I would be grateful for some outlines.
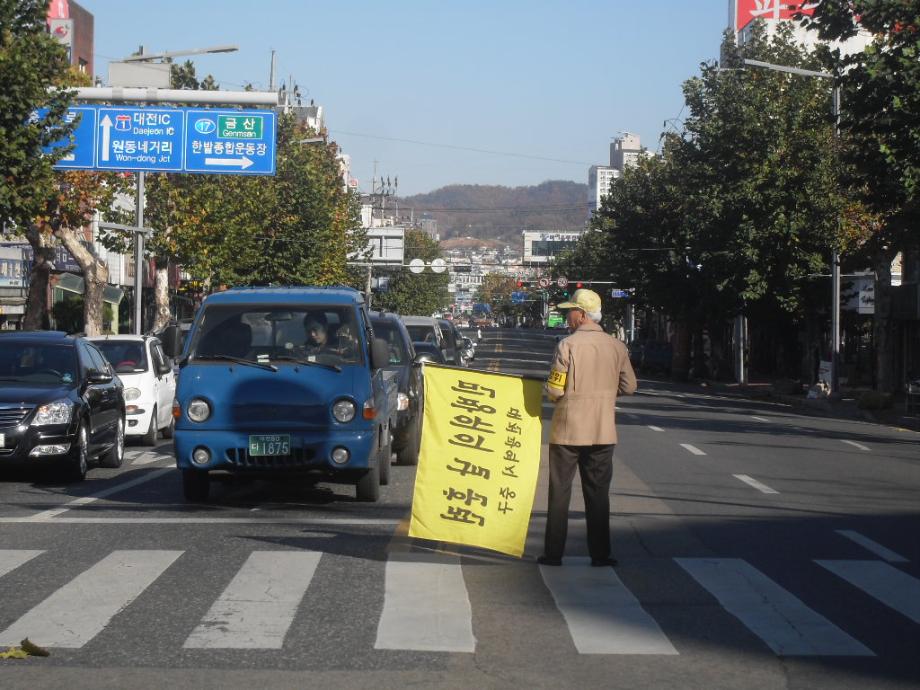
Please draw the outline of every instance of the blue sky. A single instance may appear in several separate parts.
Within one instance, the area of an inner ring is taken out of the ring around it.
[[[304,95],[324,107],[331,136],[352,158],[352,173],[367,191],[377,161],[377,174],[399,178],[400,196],[424,192],[452,183],[528,185],[555,178],[587,182],[587,166],[607,163],[609,142],[622,130],[641,134],[643,144],[655,151],[664,121],[678,116],[682,109],[681,82],[697,73],[700,62],[715,59],[728,14],[727,0],[539,0],[391,1],[169,0],[149,1],[82,0],[81,4],[95,16],[96,73],[105,79],[109,59],[127,56],[143,44],[149,53],[236,43],[240,52],[194,58],[200,76],[211,72],[224,89],[237,89],[247,82],[267,89],[271,49],[276,51],[279,76],[292,75]],[[529,158],[459,149],[473,149],[520,154]],[[392,139],[410,140],[443,146],[421,145]]]

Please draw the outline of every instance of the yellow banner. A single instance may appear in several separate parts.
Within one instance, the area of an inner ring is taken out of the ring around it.
[[[534,498],[540,462],[542,386],[538,380],[426,364],[424,370],[424,413],[420,454],[413,499],[409,536],[486,548],[519,557],[523,554]]]

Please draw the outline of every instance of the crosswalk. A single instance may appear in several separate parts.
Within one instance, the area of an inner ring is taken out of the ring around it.
[[[147,590],[195,553],[179,550],[112,550],[82,569],[50,551],[0,548],[0,588],[6,601],[17,602],[27,588],[31,607],[10,616],[9,606],[0,609],[0,646],[12,646],[26,637],[46,647],[76,650],[85,647],[104,632],[116,629],[122,638],[134,629],[119,624]],[[681,558],[648,560],[648,567],[685,573],[685,587],[700,588],[681,597],[701,615],[713,616],[713,625],[739,622],[768,650],[781,657],[871,657],[879,653],[879,642],[839,628],[840,616],[792,592],[748,562],[738,558]],[[199,621],[183,630],[174,645],[185,650],[282,650],[293,627],[306,624],[299,613],[325,559],[339,556],[312,550],[254,550],[239,562],[236,572],[187,581],[175,592],[177,615],[183,600],[213,601]],[[535,581],[524,564],[501,566],[503,578],[521,578],[520,587],[537,601],[549,597],[556,609],[546,620],[564,626],[578,655],[680,655],[685,638],[669,628],[667,617],[659,621],[661,594],[673,599],[674,577],[666,592],[633,591],[613,568],[592,568],[586,560],[572,558],[562,567],[539,566],[540,579]],[[391,553],[381,567],[376,561],[357,561],[380,573],[382,605],[367,614],[376,625],[373,649],[468,654],[478,650],[474,623],[477,604],[464,579],[464,565],[456,555]],[[813,561],[816,574],[848,594],[839,598],[843,606],[857,591],[886,612],[894,611],[908,626],[920,626],[920,579],[906,571],[912,567],[878,560],[820,560]],[[36,581],[16,574],[29,568],[62,571],[67,577],[36,597]],[[334,594],[345,602],[354,597],[346,579]],[[160,610],[151,625],[162,624],[171,612]]]

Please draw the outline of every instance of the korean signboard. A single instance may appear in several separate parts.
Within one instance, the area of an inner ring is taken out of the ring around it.
[[[520,557],[523,553],[535,492],[540,460],[542,385],[540,381],[505,375],[425,365],[425,405],[420,458],[413,499],[409,536],[485,548]]]
[[[810,16],[819,3],[801,0],[736,0],[737,13],[735,30],[740,31],[756,19],[774,20],[785,19],[793,19],[798,12]]]

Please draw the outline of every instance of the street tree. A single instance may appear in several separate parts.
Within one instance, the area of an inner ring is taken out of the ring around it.
[[[898,252],[920,248],[920,111],[920,0],[823,0],[812,17],[801,20],[823,39],[833,41],[849,39],[861,28],[872,36],[872,42],[862,51],[845,55],[838,49],[825,51],[825,66],[838,73],[842,93],[841,130],[845,144],[842,152],[846,164],[848,190],[853,200],[861,203],[867,211],[861,217],[869,232],[851,255],[850,262],[861,268],[870,265],[876,274],[874,333],[876,386],[883,391],[893,391],[898,382],[893,379],[894,337],[892,317],[891,263]]]
[[[426,316],[445,309],[451,301],[447,288],[450,276],[445,272],[439,274],[431,272],[427,267],[422,273],[414,274],[405,266],[391,273],[387,291],[375,296],[374,300],[376,305],[386,310],[406,315],[422,315]],[[441,256],[439,244],[426,233],[416,229],[407,229],[405,236],[405,263],[417,258],[429,263]]]

